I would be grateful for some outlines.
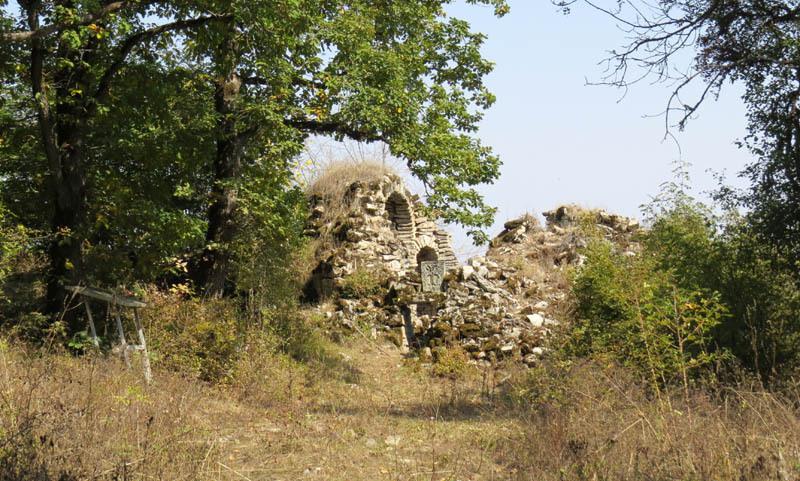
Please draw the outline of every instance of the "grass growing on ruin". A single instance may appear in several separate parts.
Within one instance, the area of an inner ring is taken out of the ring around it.
[[[334,202],[344,199],[347,191],[353,183],[358,181],[368,183],[381,180],[387,174],[398,175],[392,168],[377,161],[362,160],[364,161],[339,161],[328,164],[321,168],[312,178],[306,192],[309,197],[316,196]]]

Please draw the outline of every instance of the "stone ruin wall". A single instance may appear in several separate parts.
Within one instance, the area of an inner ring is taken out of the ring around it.
[[[318,302],[328,300],[318,306],[333,323],[347,329],[370,325],[374,337],[381,333],[403,348],[416,349],[423,358],[435,357],[446,346],[460,345],[476,363],[490,363],[507,358],[517,359],[532,367],[546,351],[546,337],[558,326],[565,295],[565,269],[583,263],[579,250],[586,245],[581,225],[590,224],[614,245],[632,254],[638,249],[632,237],[639,227],[637,221],[598,210],[588,210],[573,206],[563,206],[545,213],[546,224],[543,228],[534,217],[526,216],[507,222],[504,229],[491,243],[485,256],[475,257],[460,265],[451,247],[449,234],[421,214],[419,199],[407,189],[398,175],[388,174],[379,180],[353,182],[340,199],[311,199],[310,234],[319,238],[316,258],[319,263],[309,283],[307,299]],[[380,295],[357,299],[341,295],[346,279],[360,270],[387,273]],[[420,261],[442,260],[446,267],[442,289],[437,292],[423,292],[419,267]]]
[[[444,261],[448,269],[458,268],[458,261],[452,248],[450,234],[422,215],[419,198],[408,190],[401,178],[393,174],[385,174],[382,179],[369,182],[356,181],[352,183],[341,199],[323,199],[318,197],[311,199],[310,231],[322,240],[315,257],[320,261],[313,274],[308,298],[325,299],[335,295],[345,278],[360,269],[384,273],[401,282],[417,269],[420,261],[431,260]]]

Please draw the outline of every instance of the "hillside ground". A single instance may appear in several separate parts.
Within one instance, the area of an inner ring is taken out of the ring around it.
[[[257,358],[250,378],[213,386],[156,368],[154,383],[145,386],[137,369],[129,370],[114,357],[75,356],[23,350],[3,342],[0,359],[0,479],[33,481],[91,479],[246,480],[548,480],[636,479],[800,480],[800,425],[795,407],[767,393],[739,391],[717,400],[702,396],[687,400],[654,399],[615,369],[574,367],[566,371],[522,371],[466,367],[458,355],[432,367],[404,357],[395,347],[359,339],[339,344],[324,363],[303,365],[278,356]]]
[[[332,376],[306,371],[290,363],[274,367],[275,378],[263,378],[264,385],[250,392],[241,386],[213,387],[166,372],[156,371],[153,385],[145,386],[136,370],[129,371],[114,358],[89,359],[21,352],[5,346],[0,357],[0,383],[3,401],[1,432],[8,433],[0,447],[0,459],[5,451],[6,470],[16,463],[19,476],[0,479],[87,479],[164,479],[267,480],[322,479],[328,480],[425,479],[508,479],[508,469],[496,460],[498,441],[521,435],[519,422],[498,413],[486,399],[491,394],[492,372],[483,377],[476,370],[458,381],[429,375],[427,367],[405,359],[395,347],[366,343],[354,343],[339,349],[338,374]],[[22,475],[34,465],[48,476]]]

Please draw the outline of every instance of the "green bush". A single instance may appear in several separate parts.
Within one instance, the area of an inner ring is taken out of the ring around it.
[[[9,276],[15,271],[20,256],[30,248],[30,231],[23,226],[15,223],[12,215],[0,203],[0,287],[4,287],[4,285]],[[10,301],[6,296],[4,289],[0,289],[0,303],[6,303]]]
[[[713,333],[728,313],[716,292],[683,287],[672,272],[659,269],[656,259],[646,251],[635,257],[625,256],[614,251],[611,245],[603,241],[593,241],[587,249],[587,262],[575,276],[573,288],[577,317],[568,347],[574,354],[610,356],[622,364],[633,368],[646,378],[655,386],[660,386],[679,380],[687,387],[690,380],[725,353],[713,348]]]
[[[149,308],[142,311],[149,343],[155,366],[172,371],[178,372],[210,382],[223,382],[232,376],[242,340],[237,320],[239,315],[233,302],[229,300],[213,299],[208,300],[186,299],[181,296],[152,290],[148,295]]]
[[[341,297],[351,299],[368,298],[380,295],[383,291],[386,280],[386,276],[384,272],[367,269],[367,268],[360,267],[344,278],[340,287]]]
[[[780,382],[796,373],[800,365],[800,282],[797,268],[791,268],[777,251],[762,242],[746,218],[739,218],[728,224],[718,241],[717,289],[721,292],[723,301],[729,308],[731,315],[720,327],[715,336],[716,342],[732,351],[744,366],[758,375],[764,383]]]
[[[567,343],[569,352],[581,355],[608,355],[638,370],[653,382],[662,383],[677,378],[687,379],[719,361],[727,359],[755,374],[766,384],[792,377],[800,365],[800,280],[795,269],[790,269],[780,253],[762,242],[749,218],[732,211],[723,216],[714,215],[710,208],[696,201],[686,193],[686,184],[672,184],[645,209],[650,228],[640,237],[641,250],[636,256],[625,256],[604,240],[593,240],[585,250],[587,262],[574,276],[572,290],[578,320],[574,323],[573,336]]]
[[[324,374],[321,378],[338,377],[352,381],[358,376],[333,350],[321,327],[322,318],[316,314],[302,311],[295,307],[264,309],[260,317],[260,324],[255,324],[233,300],[187,298],[180,294],[151,290],[147,294],[149,308],[141,310],[154,366],[213,383],[257,385],[253,381],[260,373],[248,371],[254,369],[277,369],[281,366],[294,369],[302,365],[316,369]]]
[[[442,346],[434,348],[433,354],[434,362],[432,369],[432,375],[453,379],[460,379],[465,376],[469,367],[469,357],[465,350],[459,346],[447,347]]]

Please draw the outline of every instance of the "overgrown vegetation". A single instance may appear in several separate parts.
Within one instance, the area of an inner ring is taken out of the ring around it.
[[[387,273],[379,269],[371,269],[360,267],[343,278],[340,288],[342,298],[357,299],[372,298],[386,294],[387,288],[386,288],[389,278]]]
[[[632,56],[645,49],[644,64],[657,72],[695,34],[705,46],[696,63],[714,90],[727,78],[745,78],[751,119],[749,145],[759,160],[747,173],[755,186],[749,194],[719,193],[724,206],[751,206],[749,213],[718,212],[693,200],[682,176],[645,209],[648,227],[625,251],[602,237],[587,213],[585,263],[568,277],[555,274],[550,281],[570,293],[573,314],[537,369],[521,372],[512,363],[477,367],[459,345],[436,345],[429,359],[403,361],[397,349],[382,347],[357,327],[365,343],[335,345],[323,335],[328,313],[297,305],[313,247],[303,237],[308,197],[327,197],[331,211],[316,214],[337,217],[353,181],[374,182],[390,171],[375,162],[333,164],[304,190],[292,176],[305,140],[312,135],[384,143],[428,189],[426,201],[441,220],[466,225],[477,242],[494,214],[474,187],[497,179],[500,161],[473,134],[494,99],[482,82],[493,66],[480,53],[484,37],[446,13],[450,1],[234,1],[217,2],[0,2],[0,376],[0,481],[32,481],[100,479],[294,479],[319,475],[327,479],[507,478],[575,481],[631,479],[791,480],[800,477],[800,382],[800,290],[795,178],[798,154],[795,61],[766,62],[745,52],[752,31],[773,61],[795,47],[797,8],[698,1],[666,1],[646,10],[662,21],[631,26],[635,44],[618,58],[622,77]],[[64,291],[73,282],[142,295],[150,305],[142,312],[156,380],[150,386],[114,352],[113,311],[94,305],[101,345],[90,342],[80,300]],[[361,268],[346,276],[338,290],[344,299],[383,298],[389,280],[379,270]],[[546,272],[528,259],[505,259],[524,277],[543,280]],[[509,8],[503,0],[471,0],[503,16]],[[671,17],[673,6],[688,10],[686,17]],[[347,236],[345,221],[331,234]],[[543,245],[539,261],[553,263]],[[440,319],[433,328],[453,329]]]
[[[576,273],[573,288],[576,319],[567,344],[571,354],[608,356],[638,371],[656,385],[666,385],[678,379],[687,389],[690,379],[708,375],[725,376],[744,367],[766,384],[793,382],[800,360],[800,293],[797,276],[778,252],[761,243],[747,217],[730,211],[719,216],[687,195],[688,184],[685,179],[672,184],[646,209],[651,227],[640,235],[641,251],[633,256],[617,251],[611,243],[596,238],[586,250],[586,265]]]
[[[517,375],[505,385],[502,393],[504,398],[523,419],[522,435],[501,441],[500,458],[513,470],[508,479],[521,480],[533,479],[566,481],[611,480],[674,480],[759,481],[796,479],[800,474],[800,421],[795,402],[799,393],[795,391],[778,394],[767,392],[757,385],[732,384],[715,391],[666,387],[655,398],[652,389],[631,371],[616,362],[574,361],[549,363]]]
[[[313,136],[383,143],[429,188],[428,202],[445,220],[470,226],[476,239],[486,239],[482,229],[491,224],[492,212],[474,186],[497,179],[500,160],[473,135],[484,110],[495,101],[482,82],[493,66],[480,53],[484,37],[444,11],[449,0],[430,3],[302,0],[298,2],[248,1],[177,2],[160,1],[110,3],[59,1],[1,3],[0,13],[0,198],[17,225],[46,232],[48,238],[35,247],[47,259],[45,300],[38,310],[54,320],[65,311],[70,335],[80,328],[65,305],[66,285],[81,283],[111,287],[144,284],[182,284],[197,295],[232,297],[255,290],[271,290],[258,272],[281,270],[280,260],[295,249],[306,199],[292,176],[306,140]],[[498,18],[509,10],[503,0],[478,0],[469,3],[490,5]]]

